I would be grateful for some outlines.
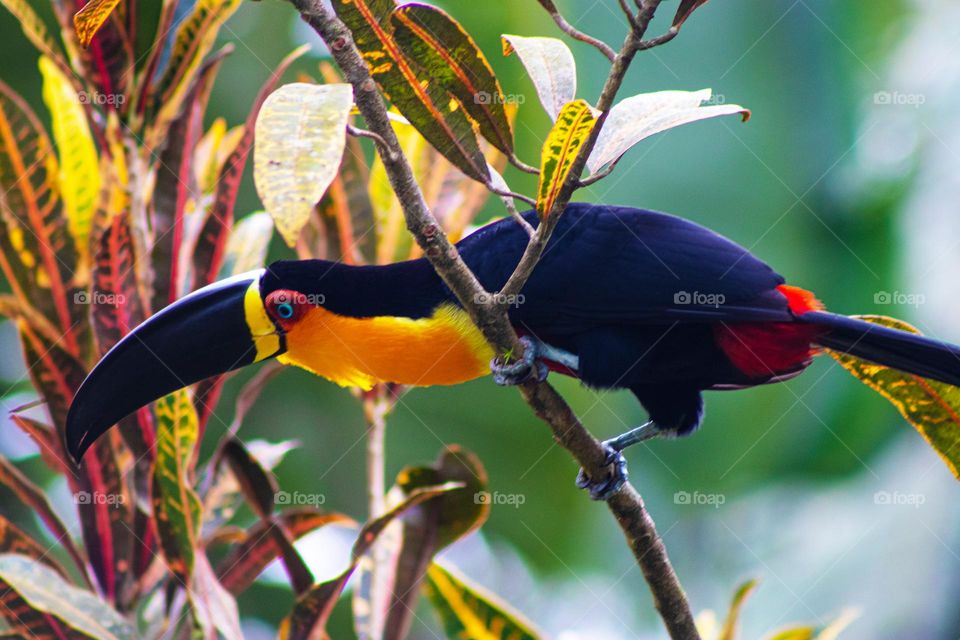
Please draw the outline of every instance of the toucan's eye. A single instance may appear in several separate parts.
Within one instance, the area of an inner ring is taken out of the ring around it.
[[[286,290],[278,290],[270,293],[265,300],[265,306],[268,312],[275,321],[282,325],[288,325],[297,321],[303,313],[306,307],[306,302],[303,295],[294,291]]]

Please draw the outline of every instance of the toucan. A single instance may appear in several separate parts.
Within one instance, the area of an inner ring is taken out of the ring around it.
[[[696,430],[704,419],[703,390],[739,389],[784,381],[802,373],[820,349],[828,348],[936,381],[960,386],[960,347],[828,312],[812,293],[788,284],[772,268],[739,245],[693,222],[663,213],[627,207],[571,203],[562,214],[540,260],[520,293],[509,303],[509,319],[525,344],[524,358],[506,362],[498,358],[445,283],[424,258],[380,266],[356,266],[324,260],[278,261],[266,268],[207,285],[161,310],[130,332],[91,371],[72,401],[66,425],[66,449],[77,462],[98,437],[127,415],[166,394],[209,377],[271,358],[303,368],[340,385],[368,389],[380,382],[419,386],[456,384],[491,374],[502,384],[516,384],[533,375],[543,378],[549,370],[576,378],[591,388],[630,390],[649,414],[649,422],[604,443],[609,453],[609,476],[592,481],[581,472],[577,483],[599,500],[616,492],[627,476],[623,448],[654,436],[685,436]],[[456,244],[460,254],[487,291],[499,291],[513,272],[529,240],[526,230],[510,217],[480,228]],[[539,222],[535,211],[522,214],[533,227]]]

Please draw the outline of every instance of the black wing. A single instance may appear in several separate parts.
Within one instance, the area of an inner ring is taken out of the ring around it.
[[[775,289],[785,280],[744,248],[699,225],[671,215],[632,208],[574,203],[567,207],[540,261],[511,313],[513,322],[556,332],[574,332],[606,322],[622,324],[661,324],[674,322],[791,321],[785,297]],[[465,260],[489,291],[501,288],[516,265],[528,240],[526,234],[512,219],[506,219],[483,228],[460,242],[458,246]],[[537,216],[533,211],[525,213],[526,219],[536,226]]]

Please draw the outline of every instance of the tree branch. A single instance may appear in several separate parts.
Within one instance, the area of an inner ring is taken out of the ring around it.
[[[348,82],[354,87],[355,101],[369,128],[383,139],[394,155],[381,154],[386,173],[403,209],[407,227],[438,274],[451,289],[496,353],[522,353],[522,347],[507,317],[506,308],[494,302],[479,301],[502,299],[486,292],[446,237],[427,205],[390,124],[385,104],[346,26],[318,0],[290,0],[305,20],[323,39]],[[638,493],[628,482],[607,500],[650,587],[656,606],[671,637],[675,640],[699,639],[690,609],[655,527]],[[648,0],[637,18],[639,28],[632,29],[613,65],[597,106],[602,113],[593,134],[577,158],[550,216],[538,228],[517,268],[525,270],[524,281],[539,259],[559,216],[577,186],[587,158],[649,22],[660,0]],[[589,433],[563,399],[549,383],[529,380],[518,388],[537,416],[549,424],[556,441],[569,451],[590,477],[602,477],[608,470],[605,451],[598,440]]]
[[[561,30],[572,38],[590,45],[596,48],[612,63],[616,56],[616,52],[608,45],[600,40],[579,31],[566,21],[552,0],[538,0],[539,4],[550,14],[554,21]]]

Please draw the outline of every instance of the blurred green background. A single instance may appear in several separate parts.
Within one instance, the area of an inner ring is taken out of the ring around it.
[[[718,100],[741,104],[754,110],[748,125],[732,119],[699,122],[647,140],[628,154],[612,177],[579,194],[579,199],[660,209],[693,219],[729,236],[773,264],[791,283],[811,289],[835,312],[889,314],[913,321],[926,332],[958,343],[956,280],[960,231],[960,116],[960,9],[948,0],[901,2],[803,0],[713,1],[697,12],[673,44],[640,54],[620,96],[654,90],[713,88]],[[644,496],[695,609],[723,609],[739,580],[758,575],[763,583],[745,610],[744,638],[754,638],[789,622],[825,623],[850,606],[862,614],[844,638],[958,638],[960,623],[955,604],[960,591],[960,537],[956,485],[947,469],[885,401],[848,376],[830,358],[819,358],[805,375],[788,383],[743,392],[709,394],[706,426],[690,440],[655,442],[629,453],[631,479]],[[496,591],[556,639],[662,638],[645,584],[606,507],[591,502],[573,486],[576,467],[513,390],[496,388],[487,378],[464,386],[412,391],[388,420],[388,476],[407,464],[432,460],[446,443],[460,443],[478,454],[489,471],[491,491],[524,497],[522,506],[496,505],[481,533],[459,543],[446,556],[470,576]],[[298,439],[303,443],[278,470],[285,489],[325,493],[326,507],[364,517],[363,423],[359,405],[347,391],[290,368],[271,383],[243,426],[243,438]],[[324,47],[283,1],[246,2],[220,36],[238,47],[223,68],[208,111],[239,124],[271,67],[300,42],[313,43],[313,55],[296,68],[313,71]],[[521,158],[534,165],[550,123],[517,59],[500,56],[500,33],[558,36],[554,25],[534,0],[489,2],[437,0],[469,30],[489,57],[507,93],[523,99],[516,129]],[[642,410],[628,393],[595,393],[567,380],[554,381],[597,436],[609,436],[645,419]],[[0,12],[0,75],[42,112],[36,55],[8,14]],[[291,600],[277,572],[240,600],[249,637],[269,637]],[[623,40],[624,24],[614,0],[557,0],[568,21],[614,45]],[[13,329],[0,324],[0,419],[30,397]],[[578,95],[594,102],[606,73],[607,61],[590,47],[571,42],[579,67]],[[328,531],[303,543],[320,574],[344,564],[349,535]],[[249,372],[232,380],[206,438],[209,446],[230,422],[235,393]],[[14,457],[34,455],[12,425],[4,423],[3,452]],[[422,607],[412,637],[436,638],[431,612]],[[261,208],[248,176],[237,212]],[[333,637],[350,637],[348,608],[339,607]],[[676,2],[665,2],[651,34],[667,29]],[[507,172],[513,189],[532,193],[531,176]],[[499,201],[489,202],[482,220],[503,215]],[[896,304],[910,294],[922,304]],[[288,255],[278,241],[271,256]]]

